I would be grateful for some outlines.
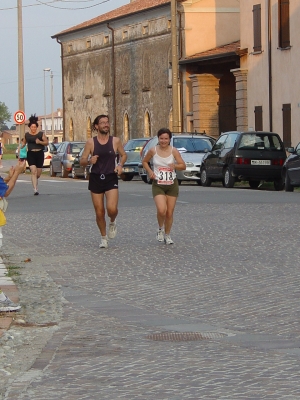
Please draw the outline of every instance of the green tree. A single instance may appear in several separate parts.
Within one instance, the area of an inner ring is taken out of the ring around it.
[[[4,104],[6,103],[0,102],[0,123],[1,125],[5,123],[6,121],[10,121],[12,116],[8,109],[8,107]]]

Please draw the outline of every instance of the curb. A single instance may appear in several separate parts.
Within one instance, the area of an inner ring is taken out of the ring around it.
[[[13,302],[18,303],[19,301],[18,295],[18,291],[17,287],[11,278],[6,276],[7,271],[6,267],[3,262],[2,258],[0,256],[0,288]],[[0,312],[0,337],[9,329],[13,321],[16,312]]]

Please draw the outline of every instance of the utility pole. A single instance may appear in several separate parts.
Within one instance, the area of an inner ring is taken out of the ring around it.
[[[177,35],[177,0],[171,0],[171,29],[172,61],[172,106],[173,128],[173,132],[180,132],[181,128],[179,122],[179,107],[178,84],[178,58]]]
[[[25,112],[24,89],[24,75],[23,52],[23,39],[22,16],[22,0],[18,0],[18,13],[17,11],[18,19],[18,86],[19,106],[19,110]],[[21,137],[25,137],[25,124],[21,124],[19,127],[19,145],[21,142]]]
[[[46,115],[46,78],[45,74],[46,72],[50,72],[52,70],[49,68],[45,68],[43,69],[44,77],[44,132],[47,137],[47,132]]]
[[[53,143],[54,137],[54,113],[53,115],[54,106],[53,89],[53,72],[51,69],[50,79],[51,77],[51,111],[52,125],[51,134],[52,138],[51,140]]]

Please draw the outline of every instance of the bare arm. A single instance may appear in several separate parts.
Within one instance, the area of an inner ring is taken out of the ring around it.
[[[86,143],[84,149],[84,150],[80,159],[80,165],[84,167],[85,167],[89,164],[87,163],[94,164],[97,162],[98,157],[97,155],[93,156],[92,155],[89,161],[89,156],[93,154],[93,140],[91,137]]]
[[[149,163],[152,158],[154,154],[154,148],[151,148],[146,154],[142,161],[143,168],[146,170],[150,179],[155,179],[155,175],[153,170],[150,168]]]
[[[123,166],[127,159],[127,155],[126,152],[125,152],[120,139],[118,138],[114,138],[116,151],[117,151],[120,156],[120,159],[118,164],[115,169],[115,171],[119,176],[122,172],[122,170]]]
[[[175,148],[174,147],[172,153],[175,159],[176,163],[173,164],[173,163],[169,165],[170,167],[171,168],[175,170],[184,170],[186,169],[186,165],[184,161],[181,156],[180,152]]]
[[[37,137],[36,142],[36,144],[40,144],[46,146],[48,145],[48,139],[45,134],[46,133],[43,133],[42,138],[42,140],[39,140]]]
[[[11,168],[9,172],[8,178],[6,181],[7,186],[8,184],[8,189],[5,194],[4,197],[8,197],[14,188],[16,182],[20,173],[24,170],[25,162],[25,161],[20,162],[20,160],[16,166]]]

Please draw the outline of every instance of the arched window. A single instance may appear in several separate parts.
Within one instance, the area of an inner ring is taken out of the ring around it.
[[[151,124],[150,115],[148,111],[146,111],[144,117],[144,136],[147,137],[151,137]]]
[[[89,117],[87,121],[87,139],[91,138],[92,136],[92,127],[91,118]]]
[[[169,128],[172,132],[173,128],[173,113],[171,108],[169,115]]]
[[[129,125],[129,118],[127,113],[125,113],[123,121],[123,139],[124,143],[127,143],[130,138]]]
[[[74,136],[73,121],[71,117],[70,121],[69,130],[69,141],[74,141]]]

